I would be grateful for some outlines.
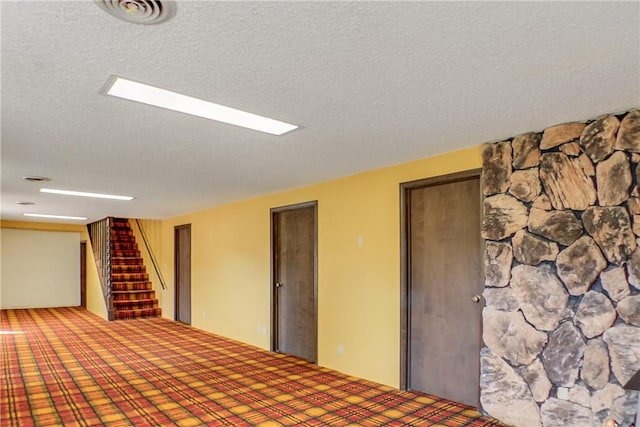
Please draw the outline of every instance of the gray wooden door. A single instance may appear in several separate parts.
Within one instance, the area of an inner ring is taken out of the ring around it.
[[[481,294],[483,289],[481,265],[482,256],[480,230],[480,188],[478,175],[429,185],[429,180],[421,185],[406,190],[407,262],[407,303],[406,310],[407,328],[407,388],[432,394],[477,407],[479,400],[479,351],[481,347],[481,326],[482,306],[475,297]]]
[[[288,207],[272,209],[272,267],[273,275],[272,292],[273,340],[272,344],[273,350],[297,356],[317,363],[317,312],[316,271],[316,202]]]
[[[174,229],[175,263],[175,320],[187,324],[191,324],[191,224],[176,226]]]

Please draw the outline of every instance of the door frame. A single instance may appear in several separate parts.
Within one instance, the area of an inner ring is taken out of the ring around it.
[[[410,234],[409,225],[410,201],[409,194],[410,190],[463,181],[473,178],[480,178],[480,189],[478,201],[482,207],[482,168],[466,171],[400,183],[400,287],[401,291],[400,300],[400,390],[408,390],[410,373],[409,369],[410,363],[410,338],[409,334],[411,309],[410,292],[410,281],[409,277],[411,269],[409,254]],[[478,244],[478,250],[483,254],[484,239],[479,235]],[[480,330],[480,342],[482,346],[482,320]],[[484,272],[481,267],[481,279],[484,284]],[[480,223],[482,224],[483,212],[480,208]],[[480,356],[481,346],[478,350],[478,359]]]
[[[270,350],[276,353],[278,342],[278,318],[277,295],[276,279],[277,275],[277,248],[276,248],[278,232],[277,225],[275,218],[278,213],[293,210],[304,209],[313,207],[314,223],[314,294],[314,321],[316,325],[315,340],[317,350],[318,336],[318,200],[311,201],[271,208],[270,211],[270,327],[271,333]],[[317,360],[318,356],[316,351],[316,356],[313,362],[317,364]]]
[[[179,255],[179,244],[178,233],[180,229],[189,229],[189,245],[190,247],[189,260],[191,264],[191,223],[174,226],[174,316],[174,320],[182,322],[182,321],[178,319],[179,309],[179,271],[178,267]],[[192,320],[191,300],[189,301],[190,319],[190,325]],[[191,267],[188,271],[191,277]],[[191,279],[190,282],[190,294],[191,296]]]

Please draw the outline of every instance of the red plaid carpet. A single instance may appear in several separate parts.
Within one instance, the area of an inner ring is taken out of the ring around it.
[[[221,425],[244,426],[312,426],[317,425],[356,426],[499,426],[499,422],[481,416],[471,408],[429,395],[401,391],[339,373],[296,358],[270,352],[160,318],[107,322],[81,308],[58,308],[54,309],[2,310],[1,317],[2,338],[0,408],[0,425],[5,426],[188,426]]]

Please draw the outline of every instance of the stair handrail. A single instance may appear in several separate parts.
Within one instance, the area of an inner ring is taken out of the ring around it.
[[[156,274],[160,281],[161,286],[163,290],[166,290],[166,284],[161,272],[158,266],[153,252],[150,246],[145,232],[140,220],[136,218],[135,222],[142,237],[147,251],[150,257]]]

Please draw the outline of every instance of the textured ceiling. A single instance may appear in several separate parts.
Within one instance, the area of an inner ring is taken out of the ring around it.
[[[165,218],[260,195],[315,183],[496,140],[562,122],[585,119],[640,106],[640,2],[207,2],[177,1],[177,16],[162,25],[144,26],[119,21],[89,1],[1,1],[2,130],[1,161],[2,219],[24,219],[23,212],[88,216],[90,222],[106,216]],[[303,128],[278,137],[101,95],[101,89],[111,73],[299,125]],[[133,202],[89,200],[37,193],[41,185],[20,179],[26,174],[51,177],[48,187],[136,196]],[[23,199],[37,204],[27,207],[14,204]]]

